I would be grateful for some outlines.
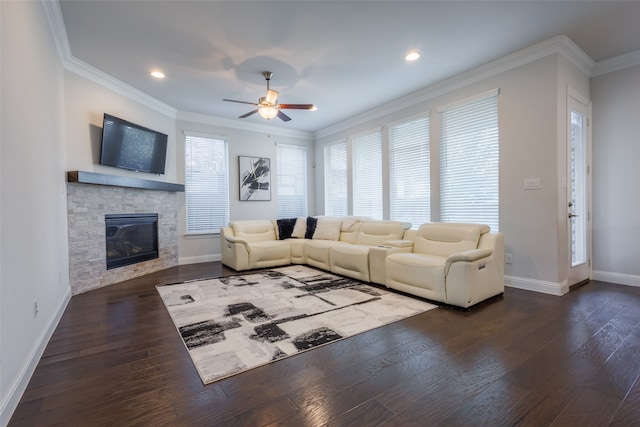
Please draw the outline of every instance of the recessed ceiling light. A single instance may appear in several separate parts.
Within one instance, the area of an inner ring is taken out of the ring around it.
[[[410,62],[415,61],[420,58],[420,53],[416,51],[409,51],[405,56],[405,60]]]
[[[164,73],[158,70],[155,70],[150,73],[150,75],[153,77],[157,79],[162,79],[166,77]]]

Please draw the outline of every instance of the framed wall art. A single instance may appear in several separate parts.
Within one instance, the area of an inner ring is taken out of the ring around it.
[[[271,188],[270,184],[271,178],[270,158],[259,157],[239,156],[239,175],[240,201],[267,201],[271,200]]]

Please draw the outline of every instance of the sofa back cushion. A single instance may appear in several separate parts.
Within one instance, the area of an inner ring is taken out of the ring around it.
[[[360,225],[355,244],[374,246],[383,244],[386,240],[395,240],[402,239],[405,230],[410,228],[411,224],[398,221],[363,221]]]
[[[361,220],[351,217],[344,217],[342,220],[340,234],[340,240],[345,242],[355,244],[361,224]]]
[[[324,240],[338,240],[340,237],[342,221],[338,218],[332,217],[322,217],[308,217],[307,222],[307,228],[305,238],[309,239]]]
[[[274,224],[268,220],[247,220],[245,221],[236,221],[231,223],[230,225],[233,230],[236,237],[242,238],[249,242],[254,241],[276,240],[276,234]]]
[[[446,223],[427,223],[420,226],[414,238],[414,253],[421,253],[446,257],[454,253],[460,252],[477,248],[480,237],[483,234],[489,232],[489,226],[480,224]]]

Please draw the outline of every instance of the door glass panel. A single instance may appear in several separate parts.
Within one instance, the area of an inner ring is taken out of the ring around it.
[[[586,168],[586,141],[585,116],[575,111],[571,111],[571,154],[570,187],[570,199],[569,212],[574,215],[570,219],[571,237],[572,267],[583,264],[587,261],[587,217],[586,198],[585,194],[587,173]]]

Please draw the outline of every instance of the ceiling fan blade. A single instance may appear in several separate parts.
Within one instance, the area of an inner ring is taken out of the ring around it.
[[[245,118],[250,116],[258,112],[258,109],[256,109],[254,110],[249,112],[245,114],[238,117],[239,118]]]
[[[312,104],[279,104],[279,108],[284,109],[293,109],[310,110],[314,110],[317,108]]]
[[[258,105],[257,103],[251,102],[242,101],[236,100],[227,99],[223,99],[223,101],[239,103],[253,105]]]
[[[265,98],[266,102],[270,104],[275,104],[277,103],[277,99],[280,93],[274,90],[268,89],[267,94]]]
[[[291,118],[281,111],[279,109],[277,115],[282,121],[287,122],[291,120]]]

